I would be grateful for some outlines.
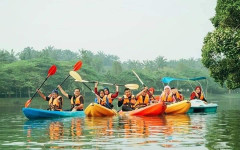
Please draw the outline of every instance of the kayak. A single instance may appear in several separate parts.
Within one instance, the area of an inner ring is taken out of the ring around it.
[[[117,115],[117,111],[116,110],[107,108],[99,104],[95,103],[90,103],[86,109],[85,108],[85,112],[84,110],[86,116],[93,117],[99,117],[108,116],[112,116]]]
[[[155,116],[163,114],[165,112],[166,106],[164,102],[158,102],[160,103],[155,103],[145,107],[138,109],[128,112],[122,111],[119,112],[120,115],[125,115],[123,114],[129,113],[129,115],[134,116]]]
[[[71,117],[80,117],[85,116],[83,111],[52,111],[40,109],[32,108],[23,108],[22,110],[24,114],[27,118],[31,120],[36,119],[41,119],[54,118]]]
[[[191,102],[190,104],[189,100],[185,100],[178,102],[167,105],[167,107],[165,111],[166,114],[180,114],[187,113],[191,106]]]
[[[207,103],[201,100],[197,99],[193,100],[190,100],[191,106],[191,107],[188,112],[189,113],[202,112],[209,113],[213,112],[214,114],[217,110],[218,104],[211,103]]]

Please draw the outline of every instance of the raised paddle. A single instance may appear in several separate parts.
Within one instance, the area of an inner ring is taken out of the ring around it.
[[[41,85],[38,89],[39,90],[43,85],[49,77],[55,74],[57,69],[56,65],[52,65],[49,69],[47,77],[45,79]],[[30,104],[32,100],[35,96],[37,92],[37,90],[32,97],[28,100],[27,101],[25,104],[25,108],[27,108]]]
[[[78,61],[74,66],[73,71],[75,71],[79,70],[82,66],[82,61]],[[60,85],[61,87],[62,85],[70,76],[70,73],[63,81]],[[56,91],[58,88],[57,86]]]
[[[118,86],[126,86],[124,87],[128,88],[132,90],[135,90],[139,88],[139,85],[137,84],[124,84],[126,85],[118,84],[108,83],[102,82],[98,82],[100,84],[107,85],[111,85],[115,86],[113,85]],[[92,81],[82,80],[81,81],[75,80],[79,82],[95,83],[96,83],[96,81]]]
[[[140,78],[135,71],[132,70],[132,71],[134,74],[138,79],[143,86],[143,87],[147,87],[146,86]],[[154,100],[155,100],[154,96],[150,93],[148,89],[147,88],[148,93],[152,95]]]

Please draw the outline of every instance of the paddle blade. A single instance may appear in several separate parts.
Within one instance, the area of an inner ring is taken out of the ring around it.
[[[131,90],[135,90],[139,88],[139,85],[137,84],[126,84],[125,87],[131,89]]]
[[[82,66],[82,61],[79,61],[74,65],[74,69],[72,70],[76,71],[79,70]]]
[[[56,65],[52,65],[49,70],[48,72],[48,76],[46,77],[48,77],[55,74],[57,69]]]
[[[29,99],[25,104],[25,108],[27,108],[30,104],[32,100],[33,99]]]
[[[81,77],[78,73],[74,71],[70,71],[69,73],[73,78],[79,82],[82,82],[82,78]]]

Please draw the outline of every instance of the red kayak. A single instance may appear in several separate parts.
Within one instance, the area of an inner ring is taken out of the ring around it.
[[[128,112],[126,112],[120,111],[119,114],[123,115],[127,113],[129,113],[129,115],[138,116],[155,116],[163,114],[165,112],[166,106],[164,102],[160,102],[158,103],[152,104],[148,106],[135,110]]]

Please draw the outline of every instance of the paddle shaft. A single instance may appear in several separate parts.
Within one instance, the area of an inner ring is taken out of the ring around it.
[[[43,85],[45,83],[49,76],[47,77],[46,77],[44,81],[38,89],[39,90]],[[37,90],[31,98],[31,100],[34,98],[38,91]]]
[[[61,87],[62,85],[70,76],[69,74],[63,81],[60,85]],[[58,87],[55,89],[58,90]]]

